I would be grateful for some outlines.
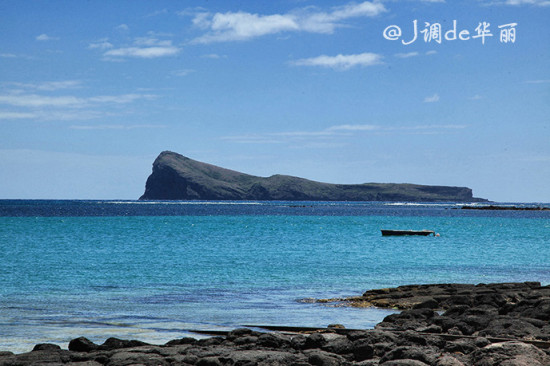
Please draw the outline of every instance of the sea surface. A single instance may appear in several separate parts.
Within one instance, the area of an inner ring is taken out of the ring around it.
[[[344,308],[315,303],[312,299],[360,295],[369,289],[411,284],[452,282],[473,283],[539,281],[544,285],[550,284],[550,211],[504,211],[462,210],[459,203],[428,204],[402,203],[294,202],[108,201],[0,200],[0,351],[26,352],[38,343],[55,343],[65,348],[71,339],[82,336],[101,344],[109,337],[137,339],[156,344],[187,336],[201,337],[189,330],[229,330],[245,325],[266,325],[323,326],[337,322],[349,328],[371,328],[392,310]],[[380,229],[429,229],[440,233],[438,237],[382,237]]]

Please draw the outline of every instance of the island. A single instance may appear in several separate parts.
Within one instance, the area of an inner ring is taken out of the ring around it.
[[[247,174],[197,161],[171,151],[164,151],[156,159],[153,164],[152,174],[147,178],[145,191],[139,200],[242,200],[265,201],[378,201],[437,202],[484,202],[488,200],[473,197],[472,189],[465,187],[438,186],[398,183],[333,184],[324,183],[287,175],[273,175],[269,177],[261,177]]]

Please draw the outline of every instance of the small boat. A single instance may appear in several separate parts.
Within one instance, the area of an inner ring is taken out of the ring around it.
[[[436,235],[435,231],[427,230],[381,230],[382,234],[382,236],[403,236],[412,235],[425,236],[432,235],[436,236]]]

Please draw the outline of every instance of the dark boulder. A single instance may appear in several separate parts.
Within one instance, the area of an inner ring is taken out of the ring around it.
[[[368,339],[362,338],[364,339],[359,339],[354,341],[351,346],[353,355],[355,361],[363,361],[368,359],[372,359],[374,355],[374,346],[370,343]]]
[[[540,329],[524,319],[507,317],[498,317],[491,321],[486,328],[478,332],[479,336],[488,337],[486,336],[509,338],[520,338],[527,337],[535,339],[541,335],[541,329]]]
[[[34,352],[37,351],[46,351],[57,350],[61,350],[61,348],[60,346],[55,344],[43,343],[44,344],[39,344],[35,345],[32,351]]]
[[[81,352],[89,352],[97,350],[99,346],[91,341],[84,337],[80,337],[70,341],[68,347],[70,351]]]
[[[425,347],[416,347],[402,346],[394,349],[385,354],[380,360],[380,364],[384,364],[384,362],[396,360],[407,360],[407,359],[419,361],[429,365],[435,362],[437,355],[433,349]]]
[[[278,349],[290,347],[291,342],[290,337],[281,334],[275,333],[266,333],[260,335],[257,339],[257,344],[262,347],[270,348],[274,348]]]
[[[341,366],[347,363],[345,359],[340,356],[327,352],[316,350],[307,353],[308,359],[309,364],[316,366]]]
[[[427,364],[418,360],[410,359],[400,359],[396,360],[391,360],[380,364],[380,366],[426,366]]]
[[[197,342],[198,341],[194,338],[190,337],[185,337],[183,338],[172,340],[166,343],[165,346],[170,347],[170,346],[185,345],[193,344]]]
[[[327,341],[325,337],[322,333],[314,333],[309,335],[306,339],[304,347],[306,349],[320,348],[324,346],[327,342]]]
[[[550,364],[550,357],[543,351],[532,345],[520,342],[504,342],[502,343],[494,343],[487,346],[474,352],[472,357],[473,363],[477,366],[511,365],[520,366],[541,366]]]
[[[131,365],[154,366],[168,366],[169,362],[165,358],[158,354],[154,353],[132,352],[126,351],[124,350],[119,352],[115,352],[109,359],[109,366],[126,366]]]

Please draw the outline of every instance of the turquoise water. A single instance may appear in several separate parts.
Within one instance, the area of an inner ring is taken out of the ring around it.
[[[135,204],[122,213],[110,202],[80,202],[79,210],[63,212],[62,203],[51,202],[45,211],[43,202],[25,204],[2,201],[5,207],[11,207],[0,219],[0,350],[29,351],[35,343],[50,342],[66,347],[69,340],[82,335],[102,344],[107,337],[134,338],[159,344],[189,334],[188,329],[230,329],[247,324],[318,326],[341,323],[350,328],[372,327],[390,312],[384,310],[336,308],[313,303],[307,299],[359,295],[368,289],[416,283],[537,281],[550,284],[550,212],[468,212],[454,209],[456,205],[391,205],[309,204],[303,207],[287,203],[228,205],[181,203],[186,212],[165,212],[169,203]],[[427,229],[438,231],[441,237],[381,237],[380,228]],[[90,217],[81,212],[93,205]]]

